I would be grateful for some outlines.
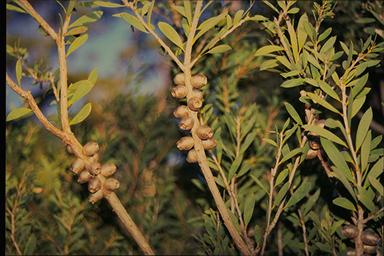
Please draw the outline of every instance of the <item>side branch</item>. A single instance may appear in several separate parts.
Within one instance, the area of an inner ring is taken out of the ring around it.
[[[49,24],[41,17],[39,13],[36,12],[36,11],[29,2],[28,0],[19,0],[20,3],[23,9],[27,11],[37,22],[48,35],[54,40],[58,39],[57,38],[57,34]]]

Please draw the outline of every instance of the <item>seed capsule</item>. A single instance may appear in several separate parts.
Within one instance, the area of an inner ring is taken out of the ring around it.
[[[214,138],[213,138],[206,140],[202,140],[202,144],[205,150],[209,150],[215,148],[216,146],[216,140],[215,142]]]
[[[306,156],[306,159],[312,159],[316,158],[318,150],[317,152],[317,150],[309,149]]]
[[[81,159],[79,158],[78,157],[72,165],[71,171],[76,174],[78,174],[84,169],[85,165],[84,161]]]
[[[181,99],[185,97],[186,97],[187,93],[187,89],[186,86],[182,85],[178,85],[178,86],[172,88],[171,95],[175,98]]]
[[[192,149],[188,152],[186,160],[189,163],[194,163],[198,161],[197,158],[197,154],[195,150],[193,149]]]
[[[184,136],[186,137],[183,137],[179,140],[177,142],[177,148],[180,150],[189,150],[194,147],[194,142],[193,138],[189,136]]]
[[[115,164],[111,163],[107,163],[107,164],[102,165],[100,174],[104,176],[104,177],[108,177],[114,174],[115,173],[117,168]]]
[[[90,179],[88,184],[88,188],[89,192],[94,193],[100,190],[101,188],[101,180],[100,182],[99,178],[95,177],[91,179]]]
[[[86,171],[82,171],[79,175],[77,182],[81,184],[84,183],[88,182],[90,180],[91,176],[91,175],[88,171],[84,170]]]
[[[102,199],[104,195],[102,190],[98,190],[98,191],[90,195],[89,200],[90,203],[94,204],[98,201]]]
[[[346,254],[346,256],[355,256],[356,254],[354,249],[352,248],[348,248]]]
[[[197,97],[193,97],[188,100],[187,104],[190,110],[191,109],[193,111],[197,111],[202,107],[203,103],[201,98]]]
[[[99,145],[95,142],[88,142],[88,143],[84,145],[83,150],[84,154],[88,156],[92,156],[98,152],[99,150]]]
[[[197,134],[200,139],[204,140],[209,139],[213,137],[213,132],[211,128],[209,126],[203,125],[204,126],[200,126],[197,130]]]
[[[364,245],[363,248],[364,252],[368,254],[375,254],[377,249],[376,247],[378,246]]]
[[[180,129],[185,130],[189,130],[193,128],[194,123],[193,118],[189,118],[191,117],[187,118],[184,118],[180,121],[179,126]]]
[[[193,89],[192,92],[192,97],[196,97],[202,99],[203,99],[203,92],[199,90],[195,89]]]
[[[207,83],[207,77],[202,74],[198,74],[193,76],[192,75],[191,83],[194,88],[198,89],[206,85]]]
[[[87,169],[91,175],[95,175],[93,176],[100,174],[101,170],[101,164],[99,162],[95,162],[90,165],[86,167],[88,168]]]
[[[174,80],[173,80],[176,85],[185,85],[185,77],[184,73],[181,73],[177,74],[174,78]]]
[[[113,178],[109,178],[105,181],[104,186],[104,188],[108,190],[115,190],[119,188],[120,184],[118,180]]]
[[[376,233],[370,230],[365,230],[367,231],[363,231],[362,238],[362,240],[365,245],[369,245],[374,246],[379,242],[380,238]]]
[[[184,105],[180,105],[173,113],[173,115],[177,118],[185,118],[189,116],[189,112],[188,107]]]
[[[99,154],[97,153],[95,154],[89,158],[90,162],[93,163],[99,162]]]
[[[356,237],[358,232],[356,227],[353,225],[347,225],[342,228],[341,233],[346,237],[352,239]]]

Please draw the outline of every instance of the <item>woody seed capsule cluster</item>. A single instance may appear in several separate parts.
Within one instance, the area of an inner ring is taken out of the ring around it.
[[[364,230],[362,234],[362,238],[364,253],[367,254],[375,254],[377,251],[379,246],[380,238],[376,233],[371,230]],[[357,237],[358,233],[357,227],[353,225],[347,225],[342,228],[341,233],[347,238],[351,239],[351,240]],[[354,249],[350,248],[347,253],[347,255],[356,255],[353,253],[355,253]]]
[[[192,88],[187,88],[184,73],[179,73],[174,77],[173,81],[175,85],[171,91],[172,97],[179,99],[187,99],[187,105],[180,105],[173,113],[176,118],[180,118],[179,128],[186,131],[190,131],[194,127],[194,131],[201,141],[204,149],[208,150],[212,149],[216,146],[216,142],[213,137],[213,132],[211,128],[205,125],[195,124],[193,116],[203,105],[203,95],[201,88],[207,84],[207,78],[202,74],[197,74],[191,77],[191,84]],[[184,136],[177,143],[177,148],[180,150],[188,150],[187,162],[194,163],[198,161],[196,151],[194,147],[195,140],[190,136]]]
[[[93,204],[102,199],[106,195],[119,188],[120,185],[118,179],[110,178],[116,171],[116,165],[111,163],[107,163],[102,165],[99,161],[99,154],[98,154],[100,147],[96,142],[88,142],[82,149],[83,153],[86,157],[86,159],[78,158],[73,162],[71,170],[75,174],[79,176],[77,182],[81,184],[88,183],[88,189],[91,194],[88,200]],[[71,154],[74,154],[72,149],[69,145],[66,150]]]

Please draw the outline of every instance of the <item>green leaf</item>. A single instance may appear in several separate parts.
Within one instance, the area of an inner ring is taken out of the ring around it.
[[[364,97],[360,97],[354,100],[353,101],[351,106],[351,110],[350,119],[352,119],[359,111],[365,102],[366,98],[366,96],[362,96]]]
[[[372,110],[370,107],[364,114],[361,119],[359,124],[358,127],[356,135],[356,151],[358,151],[364,139],[368,132],[372,119],[373,115]]]
[[[23,9],[17,6],[13,5],[7,3],[6,5],[6,9],[12,11],[14,11],[22,13],[26,13]]]
[[[285,155],[280,162],[280,164],[290,159],[296,155],[302,152],[302,149],[300,148],[296,148]]]
[[[191,23],[192,19],[192,11],[191,2],[188,0],[184,0],[183,3],[185,11],[185,14],[189,24]]]
[[[7,122],[10,121],[27,116],[28,114],[32,113],[32,110],[29,108],[23,107],[19,107],[21,108],[16,108],[11,110],[7,116],[6,119]]]
[[[262,61],[264,62],[260,65],[260,71],[267,70],[267,69],[271,69],[278,66],[277,60],[273,59],[269,59],[271,60]]]
[[[360,202],[362,202],[365,207],[371,212],[375,211],[376,207],[374,203],[373,202],[375,194],[374,193],[370,193],[370,191],[363,188],[362,187],[359,191],[359,193],[358,197]]]
[[[195,41],[208,31],[214,27],[221,21],[225,18],[226,18],[227,13],[225,12],[222,13],[214,17],[208,19],[203,22],[198,26],[197,30],[199,31],[195,37],[194,40]]]
[[[368,161],[370,153],[371,136],[371,132],[369,131],[365,138],[361,147],[361,157],[360,155],[361,161],[361,171],[364,172],[368,164]]]
[[[321,34],[320,35],[318,38],[319,43],[320,42],[325,39],[329,36],[332,30],[332,28],[329,28],[327,29]]]
[[[327,137],[323,138],[320,138],[320,141],[323,148],[328,157],[336,167],[337,169],[341,171],[344,176],[347,177],[348,180],[353,181],[353,177],[352,176],[351,171],[348,165],[340,151],[337,148],[331,141],[329,141]]]
[[[315,193],[314,194],[309,196],[307,201],[302,207],[304,216],[308,214],[309,210],[310,211],[317,201],[319,197],[320,193],[320,189],[317,189]]]
[[[284,48],[280,46],[274,45],[268,45],[260,48],[255,52],[254,56],[261,56],[272,53],[277,51],[281,51],[285,49]]]
[[[341,145],[347,148],[347,147],[346,143],[337,136],[331,132],[319,126],[313,125],[304,125],[303,128],[308,131],[312,132],[319,135],[320,136],[332,141]]]
[[[80,26],[90,23],[94,22],[101,18],[103,14],[103,11],[95,11],[89,14],[85,15],[82,16],[71,24],[70,23],[69,28]]]
[[[286,102],[284,102],[285,107],[290,115],[299,125],[303,125],[302,121],[299,115],[292,105],[290,103]]]
[[[68,89],[68,96],[71,96],[68,101],[68,105],[70,106],[81,98],[89,93],[92,88],[93,88],[94,84],[87,80],[82,80],[70,85]]]
[[[125,7],[124,6],[124,5],[114,3],[110,2],[100,1],[94,1],[93,4],[95,4],[97,6],[109,8]]]
[[[259,185],[266,194],[269,194],[269,192],[266,188],[257,177],[252,174],[250,174],[250,175],[252,179],[253,180],[254,180],[257,185]]]
[[[87,104],[83,106],[83,107],[70,122],[70,125],[74,125],[80,123],[87,118],[91,111],[92,107],[91,103],[87,103]]]
[[[183,46],[183,42],[181,38],[174,28],[170,25],[167,23],[163,22],[159,22],[158,25],[159,28],[162,33],[172,42],[176,45],[183,50],[184,50]]]
[[[229,45],[225,44],[221,44],[223,45],[219,45],[213,48],[206,53],[212,54],[216,54],[225,52],[232,49]]]
[[[289,187],[289,183],[288,182],[284,184],[279,191],[275,197],[274,205],[276,205],[274,206],[280,205],[281,202],[284,197],[288,191]]]
[[[299,50],[297,40],[297,36],[292,24],[291,23],[287,23],[288,32],[290,37],[291,46],[295,61],[297,62],[299,58]]]
[[[307,180],[305,180],[293,193],[289,200],[288,201],[285,207],[285,209],[289,208],[289,207],[294,205],[304,198],[311,189],[312,188],[309,181]]]
[[[258,132],[256,130],[252,132],[247,135],[244,141],[241,145],[240,150],[240,154],[243,154],[253,142],[254,142]]]
[[[381,174],[382,174],[382,172],[384,164],[384,157],[383,157],[379,159],[374,165],[371,169],[369,173],[370,178],[371,177],[376,178]]]
[[[73,41],[69,47],[66,55],[67,57],[73,52],[81,46],[86,42],[88,38],[88,34],[84,34],[78,37]]]
[[[371,176],[368,176],[369,181],[372,187],[374,187],[376,191],[380,194],[380,196],[384,197],[384,186],[375,178]]]
[[[256,193],[252,193],[252,194],[247,196],[245,200],[244,215],[244,223],[246,227],[249,223],[252,217],[256,201],[257,197],[256,198]]]
[[[303,48],[307,38],[307,34],[305,30],[305,23],[308,23],[308,18],[306,14],[303,14],[300,18],[298,23],[297,30],[298,44],[299,52],[300,52],[302,48]]]
[[[89,75],[87,80],[91,83],[94,84],[96,83],[98,77],[97,68],[96,68],[94,69],[93,69]]]
[[[232,180],[231,179],[234,175],[238,169],[241,164],[243,159],[243,155],[241,154],[238,156],[237,156],[231,165],[230,170],[229,168],[228,180]]]
[[[332,36],[334,37],[329,38],[326,42],[322,47],[320,51],[320,54],[325,54],[326,52],[332,48],[333,48],[333,46],[336,40],[336,36]]]
[[[244,12],[244,10],[239,10],[235,13],[233,21],[233,25],[236,26],[240,21]]]
[[[36,239],[35,235],[31,234],[28,238],[28,239],[25,245],[23,255],[30,255],[34,254],[34,252],[36,248]]]
[[[351,202],[346,198],[342,197],[339,197],[335,199],[334,198],[333,203],[338,206],[339,206],[348,210],[355,211],[356,211],[356,209],[353,203]]]
[[[339,97],[332,87],[327,83],[321,80],[322,81],[319,81],[320,88],[328,95],[333,98],[337,100],[338,101],[340,101],[340,98]]]
[[[22,77],[22,59],[18,59],[16,63],[16,77],[18,85],[20,85]]]
[[[302,78],[295,78],[297,79],[292,79],[284,81],[281,85],[281,87],[286,88],[290,88],[302,85],[303,84],[305,80]]]
[[[112,15],[112,16],[116,17],[120,17],[135,28],[143,32],[148,33],[144,26],[139,20],[138,18],[128,13],[124,12],[122,13],[120,13]]]
[[[318,95],[314,93],[308,92],[307,91],[306,95],[311,98],[312,101],[316,104],[318,104],[335,113],[340,114],[340,112],[334,107],[324,99],[322,98]]]
[[[288,175],[289,172],[287,168],[285,169],[279,173],[276,179],[275,184],[274,186],[276,187],[277,186],[282,182],[283,182]]]

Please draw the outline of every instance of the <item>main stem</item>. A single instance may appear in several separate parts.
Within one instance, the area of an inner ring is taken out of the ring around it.
[[[196,152],[199,165],[210,190],[223,221],[237,247],[243,255],[251,255],[252,253],[243,240],[232,222],[228,211],[218,189],[211,171],[208,165],[208,161],[201,141],[196,132],[197,129],[200,125],[197,112],[191,111],[190,113],[194,121],[194,125],[191,132],[195,143],[194,148]],[[191,76],[192,78],[191,70],[192,66],[191,64],[193,40],[194,38],[202,6],[202,1],[198,0],[196,4],[193,18],[186,45],[184,61],[183,65],[184,67],[185,83],[188,90],[187,101],[192,97],[192,93]]]

